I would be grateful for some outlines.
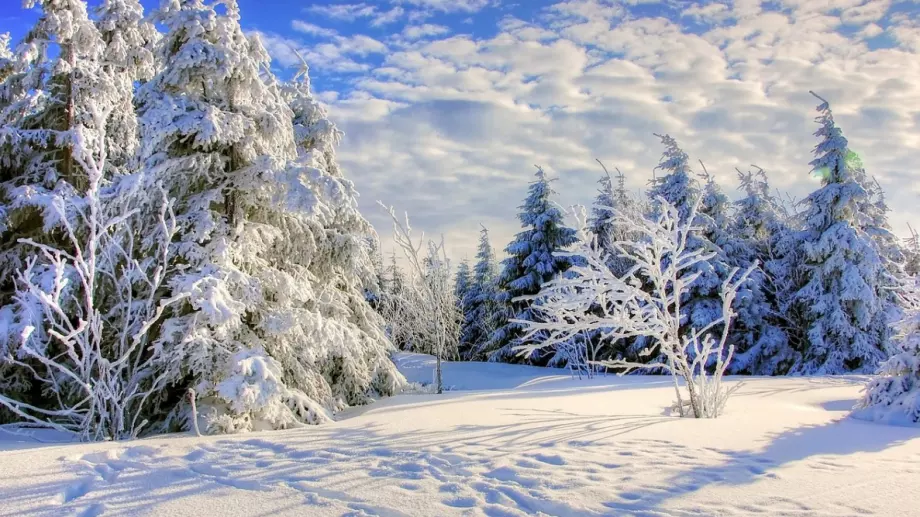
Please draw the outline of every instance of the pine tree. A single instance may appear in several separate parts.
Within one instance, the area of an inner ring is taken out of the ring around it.
[[[695,203],[703,196],[703,201],[693,223],[699,230],[690,234],[686,248],[713,255],[709,260],[698,262],[690,274],[698,275],[682,301],[688,317],[681,331],[685,335],[694,328],[702,329],[721,316],[719,289],[728,270],[724,251],[711,240],[721,232],[712,216],[722,219],[726,201],[713,182],[707,182],[704,191],[694,178],[688,156],[670,135],[657,135],[665,146],[665,150],[656,169],[664,171],[664,175],[655,179],[648,193],[651,210],[649,217],[657,218],[662,209],[659,198],[677,209],[680,224],[685,222],[692,212]],[[641,340],[637,340],[636,346],[643,347],[648,345]]]
[[[874,420],[889,423],[913,425],[920,423],[920,281],[914,277],[900,293],[904,316],[894,324],[894,354],[880,368],[876,375],[868,384],[856,414]]]
[[[370,393],[391,393],[402,381],[386,354],[391,347],[382,332],[382,323],[367,303],[361,291],[371,273],[364,233],[350,230],[367,225],[357,212],[352,184],[341,178],[326,148],[336,142],[308,140],[294,130],[299,119],[268,70],[269,56],[257,38],[243,34],[235,1],[168,0],[152,18],[168,30],[159,47],[163,69],[140,89],[141,155],[147,174],[140,186],[159,181],[175,200],[180,232],[174,249],[186,267],[176,272],[169,284],[174,294],[187,296],[182,306],[165,321],[155,346],[169,349],[172,362],[167,369],[179,389],[193,385],[201,397],[210,430],[230,432],[264,427],[280,428],[328,420],[330,412],[367,401]],[[189,416],[177,392],[164,393],[162,403],[173,408],[169,419]]]
[[[904,242],[902,247],[905,258],[904,269],[905,274],[911,277],[914,277],[920,274],[920,236],[913,227],[909,227],[910,235]]]
[[[461,333],[461,357],[467,360],[480,359],[485,359],[485,355],[477,354],[481,347],[485,344],[494,328],[496,313],[496,263],[487,228],[482,226],[471,284],[464,300],[465,315]]]
[[[456,298],[461,314],[465,314],[465,307],[464,303],[471,288],[472,284],[472,279],[470,267],[468,261],[464,259],[460,263],[456,272],[454,282],[454,297]]]
[[[60,230],[64,218],[78,224],[76,208],[84,205],[88,178],[72,155],[78,127],[82,138],[93,140],[105,129],[97,126],[92,112],[102,104],[114,101],[111,77],[102,70],[104,44],[100,34],[88,16],[86,4],[81,0],[30,0],[25,3],[26,8],[40,7],[40,17],[13,52],[3,50],[2,69],[3,82],[0,86],[0,236],[0,392],[14,394],[20,401],[41,403],[43,396],[27,371],[7,365],[4,360],[20,343],[22,330],[33,323],[31,316],[15,305],[16,278],[36,249],[22,240],[27,239],[43,244],[55,244],[67,251],[69,243]],[[68,209],[61,213],[53,208],[57,201]]]
[[[821,140],[815,148],[815,159],[810,163],[813,172],[821,176],[823,186],[805,199],[804,229],[798,237],[802,245],[803,262],[801,276],[804,282],[795,294],[793,302],[802,318],[800,325],[805,331],[807,341],[802,360],[793,370],[799,373],[820,374],[835,374],[853,371],[872,373],[886,357],[888,318],[891,313],[890,295],[886,291],[890,278],[876,244],[866,229],[869,217],[863,210],[871,204],[871,194],[860,180],[861,170],[840,129],[836,126],[828,103],[821,99],[816,120],[821,126],[815,134]]]
[[[762,169],[756,167],[755,171],[744,173],[738,171],[740,188],[746,195],[735,203],[735,214],[728,229],[735,242],[730,255],[731,265],[745,269],[756,262],[758,266],[741,287],[735,309],[738,314],[732,329],[732,341],[736,348],[735,357],[730,368],[731,372],[764,375],[785,374],[795,362],[798,356],[791,346],[785,328],[789,326],[782,316],[772,267],[780,264],[776,255],[776,243],[788,233],[780,205],[771,194],[766,174]]]
[[[496,301],[500,307],[496,327],[482,348],[489,361],[515,361],[520,360],[513,347],[520,345],[519,339],[522,335],[523,326],[512,319],[530,321],[535,317],[530,308],[532,302],[514,298],[536,295],[544,283],[566,271],[572,264],[572,258],[555,256],[555,252],[562,251],[577,240],[576,231],[563,225],[563,214],[553,203],[551,197],[555,194],[543,170],[538,167],[536,181],[532,183],[526,200],[518,217],[524,228],[505,249],[508,256],[503,262],[502,272],[499,277]],[[527,358],[530,362],[539,363],[545,358],[535,356]]]
[[[618,257],[612,248],[612,242],[629,238],[630,230],[612,219],[613,215],[627,216],[637,213],[638,207],[636,202],[629,194],[625,185],[625,175],[618,170],[616,185],[605,167],[605,175],[597,182],[601,185],[595,199],[588,222],[588,228],[592,235],[596,238],[599,249],[610,257],[608,264],[614,274],[620,276],[626,273],[631,265],[631,261]]]
[[[153,49],[161,36],[153,25],[144,18],[143,9],[138,0],[104,0],[97,10],[96,24],[105,45],[103,64],[104,72],[110,76],[116,92],[117,103],[107,124],[108,165],[117,171],[125,168],[137,154],[139,133],[134,104],[135,84],[144,82],[153,77],[157,70]]]
[[[5,62],[5,79],[0,90],[0,122],[5,130],[0,134],[3,162],[0,171],[0,215],[3,219],[0,239],[0,294],[0,306],[8,304],[15,272],[23,267],[23,258],[31,252],[18,243],[21,238],[29,238],[46,242],[59,222],[44,207],[52,196],[59,195],[77,198],[86,185],[85,177],[71,156],[70,138],[77,123],[89,123],[88,100],[91,95],[108,96],[112,89],[100,67],[105,49],[100,34],[90,20],[84,0],[30,0],[25,7],[39,7],[42,15]]]

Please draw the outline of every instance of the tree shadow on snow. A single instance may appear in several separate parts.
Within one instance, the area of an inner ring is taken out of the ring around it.
[[[855,467],[854,462],[844,457],[852,454],[879,452],[920,437],[920,429],[889,427],[847,418],[832,422],[789,429],[774,435],[768,445],[759,452],[711,449],[707,451],[725,456],[725,460],[720,464],[708,466],[694,466],[662,482],[661,486],[649,487],[643,490],[619,494],[617,500],[606,502],[605,506],[615,511],[612,515],[632,514],[637,515],[661,515],[666,502],[700,490],[708,486],[723,485],[739,486],[753,483],[765,478],[777,478],[772,470],[796,462],[803,462],[816,472],[842,472]],[[844,406],[852,406],[853,400],[829,402],[835,411]],[[777,494],[762,494],[766,497]]]

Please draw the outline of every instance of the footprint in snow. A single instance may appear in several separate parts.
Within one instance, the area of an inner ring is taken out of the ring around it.
[[[459,497],[441,501],[444,505],[457,508],[472,508],[477,506],[478,502],[475,498],[471,497]]]
[[[66,486],[61,494],[61,498],[60,502],[63,504],[68,503],[86,495],[93,487],[93,480],[88,478]]]
[[[531,457],[543,463],[553,465],[559,466],[567,464],[566,460],[558,455],[554,455],[536,454]]]

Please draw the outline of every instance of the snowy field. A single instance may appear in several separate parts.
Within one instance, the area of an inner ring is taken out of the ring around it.
[[[177,435],[121,443],[60,444],[43,432],[41,440],[0,431],[0,516],[44,515],[297,516],[490,516],[549,515],[670,516],[907,516],[920,514],[920,429],[883,426],[845,418],[865,379],[857,377],[749,379],[729,404],[726,415],[718,420],[682,420],[662,414],[674,395],[669,376],[573,380],[561,371],[501,364],[447,363],[444,382],[456,390],[442,395],[402,395],[348,411],[334,424],[289,431],[199,438]],[[426,356],[402,354],[399,367],[412,380],[430,380],[432,361]]]

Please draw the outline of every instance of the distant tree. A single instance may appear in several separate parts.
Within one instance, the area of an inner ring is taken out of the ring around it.
[[[871,217],[864,211],[871,206],[871,193],[863,185],[861,168],[840,129],[835,123],[828,103],[821,99],[817,121],[821,126],[815,134],[820,140],[815,149],[815,158],[811,163],[813,172],[821,176],[823,186],[805,198],[804,229],[797,235],[802,247],[801,277],[803,282],[795,293],[793,299],[807,339],[802,361],[794,367],[794,372],[812,374],[836,374],[848,372],[873,372],[886,357],[889,318],[892,313],[892,293],[888,290],[894,283],[874,239],[867,229]]]
[[[571,258],[553,255],[558,251],[562,251],[576,241],[575,230],[564,226],[562,213],[552,201],[553,191],[543,169],[537,167],[536,182],[531,183],[527,198],[522,206],[518,218],[524,228],[505,249],[508,256],[502,263],[503,267],[498,280],[498,292],[495,299],[499,307],[496,327],[482,348],[489,361],[512,361],[524,359],[531,362],[541,362],[542,356],[522,357],[514,352],[514,347],[520,344],[523,328],[518,321],[529,321],[536,317],[532,310],[532,302],[518,298],[536,294],[544,283],[565,272],[572,264]]]
[[[489,240],[489,234],[486,228],[482,226],[470,287],[463,302],[465,310],[465,316],[462,330],[461,347],[461,357],[468,360],[487,358],[480,353],[481,348],[487,341],[496,324],[497,312],[496,296],[497,266],[493,250]]]

